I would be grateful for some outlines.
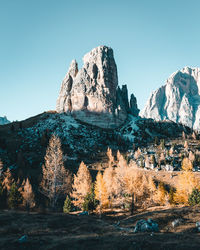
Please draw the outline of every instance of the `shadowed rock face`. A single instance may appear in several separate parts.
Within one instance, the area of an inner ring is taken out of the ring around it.
[[[117,69],[114,58],[112,49],[105,46],[100,46],[87,53],[83,58],[83,67],[79,71],[77,63],[74,59],[71,64],[68,72],[62,84],[56,107],[57,112],[62,112],[71,113],[76,118],[87,123],[99,126],[105,128],[115,128],[122,124],[126,120],[128,112],[129,113],[136,115],[138,114],[136,99],[134,105],[132,100],[130,105],[128,99],[128,93],[126,85],[123,85],[122,90],[118,86],[118,82]]]
[[[200,130],[200,68],[192,68],[186,67],[181,70],[174,73],[167,79],[166,84],[154,92],[153,92],[148,101],[144,109],[140,114],[142,117],[151,118],[158,120],[171,120],[175,122],[184,124],[194,129]]]

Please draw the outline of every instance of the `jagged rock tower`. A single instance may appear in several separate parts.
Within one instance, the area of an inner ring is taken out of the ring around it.
[[[154,92],[153,92],[148,101],[144,109],[140,114],[142,117],[151,118],[158,120],[171,120],[175,122],[184,124],[194,129],[200,130],[200,68],[196,68],[184,67],[183,69],[178,71],[174,73],[167,79],[166,84]]]
[[[59,96],[57,102],[56,110],[61,113],[62,112],[71,113],[76,118],[84,122],[104,128],[114,128],[119,126],[126,120],[128,112],[136,117],[139,112],[136,99],[132,93],[130,103],[128,99],[128,93],[126,85],[123,85],[121,90],[118,86],[118,80],[117,69],[114,58],[112,49],[105,46],[100,46],[87,53],[83,58],[83,67],[79,71],[77,63],[74,59],[71,64],[68,72],[63,80]]]

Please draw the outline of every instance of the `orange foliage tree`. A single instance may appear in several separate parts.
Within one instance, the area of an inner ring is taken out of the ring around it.
[[[82,209],[82,206],[84,202],[84,200],[87,194],[91,191],[92,183],[92,179],[89,171],[87,167],[84,163],[85,162],[81,162],[78,171],[76,175],[74,175],[74,181],[72,187],[72,192],[71,197],[73,198],[72,203],[76,206]]]
[[[187,205],[188,203],[188,198],[189,194],[191,194],[193,189],[196,188],[198,188],[198,182],[192,170],[193,170],[193,166],[191,161],[187,158],[184,158],[182,162],[182,170],[179,174],[178,182],[176,187],[176,191],[174,197],[175,202]]]
[[[42,180],[40,186],[40,190],[45,196],[49,198],[50,202],[50,205],[54,210],[59,197],[66,195],[69,191],[71,187],[71,176],[67,170],[65,170],[63,159],[63,156],[61,147],[61,143],[59,137],[54,134],[53,134],[51,138],[50,139],[49,144],[47,148],[45,158],[45,162],[42,167],[42,171],[43,175]]]
[[[102,212],[102,209],[107,207],[109,203],[109,199],[107,198],[109,198],[108,193],[107,191],[105,182],[102,175],[100,171],[99,171],[96,178],[95,185],[95,197],[99,202],[99,206],[100,216]]]

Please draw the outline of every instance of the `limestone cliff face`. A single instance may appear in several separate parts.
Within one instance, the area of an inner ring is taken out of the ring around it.
[[[104,46],[100,46],[87,53],[83,58],[83,67],[79,71],[77,63],[74,59],[71,64],[68,72],[62,84],[56,107],[57,112],[64,112],[71,113],[76,118],[84,122],[105,128],[115,128],[122,124],[126,120],[128,112],[137,116],[139,111],[137,108],[137,103],[135,98],[133,95],[129,105],[127,86],[123,85],[121,90],[118,86],[118,80],[117,69],[113,54],[113,50],[111,48]]]
[[[184,124],[192,128],[200,130],[200,68],[192,68],[186,67],[181,70],[174,73],[167,79],[166,84],[154,92],[153,92],[148,101],[144,109],[140,114],[142,117],[151,118],[158,120],[171,120],[175,122]]]

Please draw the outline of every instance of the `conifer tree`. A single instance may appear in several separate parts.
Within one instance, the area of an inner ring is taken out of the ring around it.
[[[64,213],[68,213],[71,212],[72,207],[72,203],[70,197],[67,195],[64,203],[63,210]]]
[[[99,204],[100,216],[102,212],[102,209],[107,207],[109,203],[107,190],[106,189],[105,180],[104,182],[103,177],[100,171],[99,171],[96,178],[95,187],[95,197],[99,202]]]
[[[22,193],[23,201],[24,206],[26,207],[27,211],[29,211],[29,209],[34,207],[35,205],[35,197],[32,189],[32,185],[30,183],[28,177],[25,182],[24,180],[22,192],[20,193]]]
[[[149,168],[150,164],[148,155],[146,155],[145,160],[145,167],[148,168]]]
[[[0,181],[0,208],[5,208],[6,206],[7,195],[7,191],[3,186],[1,179]]]
[[[141,151],[139,147],[136,152],[135,150],[134,157],[136,160],[140,157],[141,153]]]
[[[3,163],[0,158],[0,178],[2,176],[3,170]]]
[[[169,151],[169,155],[172,156],[173,156],[174,152],[174,147],[172,146]]]
[[[127,167],[127,162],[124,158],[122,154],[121,154],[119,150],[117,152],[117,157],[118,163],[116,164],[120,167]]]
[[[192,162],[190,163],[194,163],[195,159],[195,156],[191,150],[189,153],[189,160]]]
[[[9,167],[6,171],[6,172],[3,173],[3,181],[2,183],[3,187],[9,191],[11,187],[13,182],[14,182],[14,179],[13,179],[11,171],[10,172]]]
[[[109,167],[113,165],[114,163],[114,158],[112,152],[112,151],[108,146],[107,153],[108,161],[108,165]]]
[[[112,166],[108,166],[110,167],[106,168],[103,174],[103,179],[105,183],[107,192],[108,193],[109,201],[110,204],[108,205],[112,206],[114,196],[115,192],[115,171],[113,167]]]
[[[165,148],[165,141],[166,140],[162,139],[160,141],[160,147],[163,151]]]
[[[156,186],[153,178],[151,177],[153,176],[149,176],[147,180],[148,183],[147,186],[150,196],[150,200],[153,201],[154,201],[154,195],[156,190]]]
[[[160,182],[156,191],[154,195],[154,200],[157,204],[161,205],[165,205],[166,202],[168,197],[167,192],[165,188],[163,183],[161,182]]]
[[[193,139],[196,140],[196,135],[195,131],[193,131],[192,136]]]
[[[73,199],[73,201],[72,201],[75,206],[81,208],[82,210],[82,204],[83,206],[85,196],[90,192],[92,185],[92,179],[89,171],[87,167],[84,163],[85,162],[81,162],[78,171],[76,175],[74,175],[74,181],[72,187],[72,192],[71,196]]]
[[[19,193],[18,188],[15,182],[13,182],[10,188],[8,195],[8,204],[9,208],[16,208],[20,205],[22,201],[22,197],[20,191]]]
[[[130,210],[132,216],[133,213],[136,199],[140,196],[142,196],[145,190],[145,176],[140,172],[142,171],[135,169],[137,168],[128,167],[126,173],[126,174],[124,177],[124,183],[125,191],[129,196],[130,194],[131,199],[130,204],[131,202]]]
[[[176,188],[177,191],[176,192],[174,198],[176,203],[181,203],[187,205],[188,203],[188,196],[193,192],[191,191],[195,188],[198,188],[198,182],[192,170],[193,170],[193,167],[191,162],[188,158],[184,158],[182,162],[182,171],[180,171],[178,178],[178,182]]]
[[[89,212],[95,210],[98,204],[97,203],[97,199],[96,201],[95,195],[94,184],[92,184],[92,187],[90,193],[88,193],[84,199],[83,208],[83,210]]]
[[[58,199],[68,193],[70,189],[70,183],[71,177],[68,171],[65,170],[64,165],[60,139],[54,133],[50,139],[49,144],[47,148],[45,158],[45,162],[42,168],[43,177],[40,185],[41,189],[41,191],[45,196],[49,198],[51,208],[55,209]]]
[[[184,145],[185,150],[188,150],[189,146],[188,145],[188,141],[186,141],[185,140]]]

